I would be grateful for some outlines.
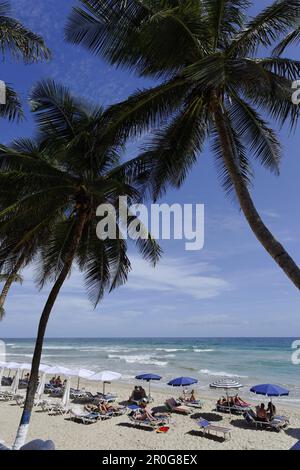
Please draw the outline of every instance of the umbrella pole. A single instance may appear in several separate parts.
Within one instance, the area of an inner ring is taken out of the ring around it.
[[[149,380],[149,399],[151,399],[151,380]]]
[[[103,395],[105,395],[105,382],[103,382]]]
[[[227,401],[229,409],[230,418],[231,420],[231,409],[229,399],[229,395],[228,390],[226,391],[227,397]]]
[[[78,377],[77,388],[77,390],[79,390],[80,378],[81,377]]]

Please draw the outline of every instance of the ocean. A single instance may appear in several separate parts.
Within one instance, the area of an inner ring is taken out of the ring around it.
[[[120,372],[124,382],[134,383],[134,376],[146,372],[156,373],[162,376],[162,381],[154,385],[159,387],[164,386],[172,378],[180,376],[190,376],[198,379],[198,390],[209,392],[209,384],[218,378],[227,377],[239,380],[244,386],[244,395],[249,396],[249,388],[258,383],[276,383],[288,388],[290,392],[289,401],[300,404],[300,365],[293,365],[291,357],[293,352],[291,343],[298,338],[149,338],[69,339],[47,339],[44,345],[42,362],[51,365],[59,364],[70,368],[79,367],[91,369],[97,372],[103,370],[110,370]],[[4,339],[6,345],[7,361],[22,362],[31,362],[34,344],[34,339],[11,339]]]

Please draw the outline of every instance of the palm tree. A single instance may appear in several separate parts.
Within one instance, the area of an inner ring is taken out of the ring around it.
[[[100,107],[92,107],[73,97],[68,89],[51,81],[38,83],[31,95],[31,103],[38,125],[38,141],[36,150],[28,154],[2,145],[0,155],[0,189],[0,205],[0,223],[8,233],[5,243],[8,248],[8,257],[21,253],[25,244],[32,239],[32,233],[37,237],[47,226],[48,236],[37,248],[34,254],[34,260],[38,267],[38,282],[41,287],[50,280],[53,284],[40,319],[32,364],[32,368],[23,413],[15,444],[17,450],[25,441],[38,381],[38,375],[44,337],[49,317],[59,293],[73,266],[77,266],[84,275],[88,294],[95,307],[105,293],[125,283],[131,267],[127,252],[127,244],[121,233],[122,211],[118,211],[119,196],[127,196],[130,203],[140,201],[148,175],[148,168],[137,159],[121,164],[120,159],[123,143],[110,118],[110,112]],[[96,213],[99,205],[110,203],[116,208],[116,239],[98,239],[96,232],[97,224]],[[136,243],[143,257],[155,264],[161,255],[160,248],[148,234],[144,239],[137,239]],[[29,220],[33,226],[30,232],[19,230],[23,220]],[[140,222],[130,213],[127,221],[129,230],[132,222]],[[4,248],[2,262],[7,262]]]
[[[0,320],[2,320],[5,314],[5,312],[3,306],[11,286],[15,282],[22,284],[23,283],[23,279],[21,275],[16,271],[14,272],[10,272],[6,274],[0,274],[0,282],[3,282],[4,284],[2,291],[0,295]]]
[[[141,76],[161,79],[160,84],[152,89],[137,92],[126,101],[114,107],[115,123],[124,137],[160,126],[143,157],[156,161],[156,167],[152,177],[155,199],[163,194],[169,184],[179,188],[202,152],[206,141],[210,139],[223,185],[228,192],[234,192],[250,227],[259,241],[294,284],[300,289],[300,269],[284,248],[274,237],[262,220],[252,200],[249,188],[252,176],[250,159],[255,159],[265,167],[278,174],[282,152],[281,145],[275,132],[266,121],[265,116],[282,125],[287,122],[295,127],[299,114],[299,109],[293,105],[291,98],[291,83],[300,76],[300,61],[276,57],[258,57],[258,51],[270,48],[293,29],[300,16],[300,0],[278,0],[253,18],[247,17],[247,8],[253,3],[245,0],[126,0],[117,2],[113,0],[80,0],[84,8],[74,8],[65,31],[67,40],[75,44],[82,44],[93,53],[104,57],[112,64],[133,70]]]
[[[8,53],[14,60],[22,59],[25,63],[29,63],[50,58],[50,51],[46,46],[43,39],[29,30],[18,21],[10,17],[10,2],[0,2],[0,53],[4,61]],[[10,85],[6,84],[6,104],[0,104],[0,116],[11,120],[23,118],[22,107],[17,94]]]

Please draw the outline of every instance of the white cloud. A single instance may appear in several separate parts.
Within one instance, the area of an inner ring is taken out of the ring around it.
[[[177,295],[182,295],[191,297],[198,300],[216,297],[222,293],[231,289],[230,284],[222,278],[214,276],[210,274],[211,268],[207,263],[194,263],[190,261],[179,258],[163,258],[155,268],[151,268],[147,263],[136,256],[132,257],[133,270],[129,277],[127,288],[138,290],[148,290],[160,292],[172,292]]]

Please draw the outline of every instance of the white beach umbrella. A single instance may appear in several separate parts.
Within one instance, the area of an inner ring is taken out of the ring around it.
[[[6,362],[5,368],[11,370],[15,370],[19,369],[20,365],[19,363],[13,362],[8,362],[7,364]]]
[[[88,378],[95,374],[95,372],[90,370],[81,368],[76,368],[78,369],[72,369],[71,372],[73,372],[68,375],[71,377],[78,377],[77,388],[78,389],[79,389],[80,379],[90,379]]]
[[[47,374],[62,375],[69,377],[72,373],[72,370],[65,367],[60,366],[56,365],[56,366],[49,367],[46,371]]]
[[[5,369],[3,365],[0,365],[0,392],[2,389],[2,378],[4,374],[4,369]]]
[[[88,380],[94,381],[98,381],[103,382],[103,394],[105,394],[105,384],[114,381],[118,380],[123,376],[119,373],[118,373],[110,371],[104,371],[95,374],[89,377]]]
[[[17,394],[18,392],[20,376],[20,369],[17,369],[11,387],[11,393],[13,394]]]
[[[18,368],[23,371],[30,371],[32,366],[30,363],[22,363],[21,365],[20,363]]]
[[[37,392],[36,392],[38,400],[40,400],[41,399],[44,392],[46,379],[46,372],[44,372],[41,377],[41,379],[38,386]]]
[[[49,368],[50,370],[51,366],[44,364],[40,364],[39,369],[40,372],[42,372],[46,373],[48,370]]]
[[[65,385],[64,394],[62,400],[62,405],[63,407],[67,407],[69,403],[70,397],[71,381],[69,376]]]
[[[244,386],[237,381],[232,379],[224,378],[216,381],[210,384],[210,388],[215,389],[217,389],[226,390],[227,402],[229,405],[229,391],[232,390],[238,390]],[[230,406],[229,407],[229,411],[231,415],[231,413]]]

